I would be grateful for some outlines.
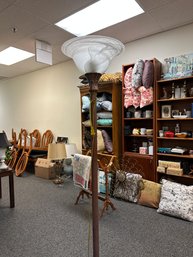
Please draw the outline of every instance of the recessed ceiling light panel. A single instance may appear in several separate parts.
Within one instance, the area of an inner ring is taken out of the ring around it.
[[[77,36],[84,36],[100,30],[128,19],[138,15],[145,11],[137,4],[135,0],[100,0],[86,8],[60,21],[55,24],[65,30]]]
[[[0,64],[9,65],[11,65],[26,59],[31,57],[35,55],[34,54],[17,48],[13,47],[9,47],[4,50],[0,52]]]

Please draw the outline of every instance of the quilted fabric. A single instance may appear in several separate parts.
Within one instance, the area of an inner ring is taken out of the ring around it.
[[[153,63],[151,61],[147,60],[146,60],[144,64],[144,68],[142,78],[142,83],[145,88],[150,88],[148,87],[153,86],[153,82],[154,70]]]
[[[108,119],[110,119],[108,118],[112,119],[112,112],[107,112],[103,111],[105,112],[98,112],[97,114],[97,118]]]
[[[138,196],[140,189],[140,183],[142,179],[142,176],[138,174],[127,173],[123,171],[116,171],[116,178],[114,191],[113,193],[114,197],[117,197],[127,201],[136,202],[138,201]],[[125,176],[120,176],[120,175],[124,175]],[[121,179],[118,178],[122,177],[121,178]],[[123,178],[125,179],[122,179]]]
[[[112,124],[112,119],[98,119],[97,122],[98,125],[105,126],[111,126]]]
[[[159,213],[167,214],[173,216],[184,219],[189,221],[193,221],[193,186],[188,186],[173,182],[169,181],[165,179],[162,179],[161,196],[159,207],[157,211]]]
[[[144,67],[144,61],[142,59],[138,59],[135,64],[132,72],[132,87],[137,88],[141,86],[142,84],[142,78]]]

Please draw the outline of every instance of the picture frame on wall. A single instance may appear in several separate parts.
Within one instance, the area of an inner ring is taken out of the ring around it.
[[[63,143],[67,144],[68,142],[68,137],[58,136],[57,139],[57,143]]]
[[[164,118],[171,118],[171,105],[162,105],[161,112],[161,117]]]

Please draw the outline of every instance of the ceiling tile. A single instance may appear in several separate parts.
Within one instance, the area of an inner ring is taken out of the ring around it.
[[[154,20],[158,22],[161,27],[165,30],[193,22],[193,17],[192,13],[193,7],[193,1],[191,0],[186,0],[184,3],[184,0],[178,0],[176,1],[172,3],[172,2],[167,5],[162,6],[153,10],[149,11],[150,15],[154,18]]]
[[[96,33],[99,34],[109,36],[117,38],[123,42],[124,44],[137,39],[140,38],[147,36],[162,30],[162,29],[154,19],[147,13],[143,13],[143,14],[137,16],[126,21],[122,22],[118,24],[105,29],[98,32]]]
[[[73,13],[82,9],[95,2],[97,1],[95,0],[75,0],[77,1],[69,0],[55,0],[51,1],[45,0],[32,0],[34,1],[28,0],[18,0],[17,5],[18,6],[30,12],[35,16],[41,17],[47,21],[51,23],[55,23],[61,19],[68,16]]]

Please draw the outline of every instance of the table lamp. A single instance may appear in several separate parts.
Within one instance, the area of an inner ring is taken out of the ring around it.
[[[61,172],[63,165],[63,161],[66,157],[66,151],[65,144],[63,143],[50,143],[48,146],[48,154],[47,158],[55,162],[55,169],[57,176],[57,177],[54,181],[55,184],[61,184],[65,181],[61,178]]]
[[[6,152],[7,148],[11,145],[7,138],[6,134],[7,133],[4,132],[0,133],[0,169],[7,169],[8,167],[5,163]]]
[[[92,182],[91,188],[92,192],[92,214],[93,246],[93,257],[99,257],[99,225],[98,202],[98,181],[97,146],[97,141],[96,104],[96,100],[98,88],[98,82],[101,74],[105,72],[110,64],[111,60],[116,56],[117,56],[124,50],[124,46],[119,40],[109,37],[102,36],[96,35],[90,35],[88,36],[78,37],[71,39],[67,41],[63,44],[61,49],[64,54],[69,57],[72,58],[79,70],[84,74],[88,81],[90,89],[91,107],[91,124],[92,146],[91,152],[92,158],[91,170]]]

